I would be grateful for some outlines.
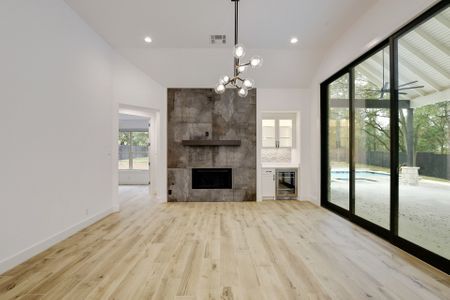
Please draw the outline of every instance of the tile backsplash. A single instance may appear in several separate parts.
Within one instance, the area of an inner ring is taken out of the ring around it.
[[[291,156],[293,151],[289,148],[263,148],[261,151],[261,162],[264,163],[290,163],[292,158]]]

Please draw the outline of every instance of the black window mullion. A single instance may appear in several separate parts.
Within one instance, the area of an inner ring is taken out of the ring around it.
[[[399,202],[399,110],[399,96],[397,88],[398,86],[398,40],[393,37],[390,40],[390,99],[391,97],[390,106],[391,111],[390,114],[390,130],[391,134],[390,147],[390,169],[391,173],[390,182],[391,195],[390,204],[390,226],[391,240],[398,235],[398,224]]]
[[[350,186],[349,197],[349,211],[351,217],[355,214],[355,163],[354,155],[355,151],[355,115],[354,106],[355,90],[354,77],[355,79],[354,72],[354,68],[351,68],[349,74],[349,113],[350,123],[349,144],[350,142],[349,149],[349,164],[350,170],[349,175],[349,182]]]
[[[330,180],[329,167],[329,144],[328,140],[329,136],[329,124],[328,120],[329,116],[328,90],[329,84],[327,83],[322,83],[320,89],[321,87],[321,152],[321,206],[327,206],[329,201],[329,184]]]

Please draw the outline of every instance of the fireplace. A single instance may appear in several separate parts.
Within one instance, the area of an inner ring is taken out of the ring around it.
[[[192,189],[232,189],[232,168],[192,168]]]
[[[256,89],[250,90],[245,100],[239,98],[237,89],[227,89],[224,94],[218,95],[211,89],[167,89],[167,202],[225,202],[256,201],[256,164],[257,160],[256,141]]]

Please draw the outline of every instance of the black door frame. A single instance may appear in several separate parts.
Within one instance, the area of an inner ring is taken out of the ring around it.
[[[320,88],[321,97],[320,101],[321,110],[321,205],[356,224],[372,232],[418,258],[449,274],[450,270],[449,260],[403,238],[398,235],[399,190],[399,156],[398,152],[399,146],[399,133],[398,118],[399,100],[397,88],[398,84],[398,40],[409,32],[450,6],[450,0],[442,0],[415,19],[403,27],[386,39],[321,83]],[[386,47],[389,47],[390,55],[390,128],[391,134],[390,173],[390,225],[389,229],[384,228],[354,214],[355,200],[355,177],[354,146],[354,108],[354,67]],[[328,198],[329,194],[329,184],[328,129],[329,124],[328,119],[328,87],[332,82],[347,74],[349,75],[350,142],[349,149],[350,163],[350,184],[349,211],[330,202]]]

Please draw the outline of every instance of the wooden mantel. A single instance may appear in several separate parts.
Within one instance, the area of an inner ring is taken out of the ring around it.
[[[183,146],[240,146],[241,144],[241,140],[183,140],[182,143]]]

